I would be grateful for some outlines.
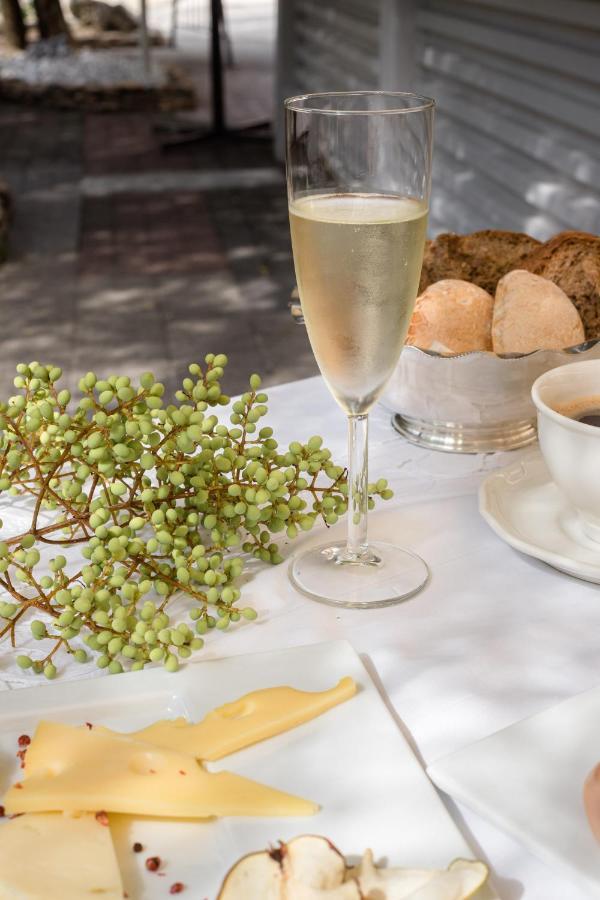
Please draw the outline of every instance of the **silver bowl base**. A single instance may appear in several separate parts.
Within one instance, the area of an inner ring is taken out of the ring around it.
[[[447,452],[472,454],[520,449],[534,443],[537,439],[535,419],[499,423],[488,426],[483,425],[469,426],[448,422],[431,422],[396,414],[392,418],[393,427],[409,442],[422,447]]]

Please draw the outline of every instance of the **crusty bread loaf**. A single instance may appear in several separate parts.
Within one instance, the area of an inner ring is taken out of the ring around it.
[[[492,350],[491,328],[492,322],[493,297],[477,285],[462,280],[446,279],[431,285],[417,298],[407,337],[406,342],[425,350],[433,350],[443,353],[459,353],[477,350]]]
[[[442,234],[426,244],[419,291],[423,291],[431,284],[444,279],[458,279],[474,283],[493,295],[499,279],[509,271],[519,268],[522,260],[540,246],[540,242],[528,235],[509,231],[486,230],[464,235],[450,233]]]
[[[582,343],[585,339],[584,328],[576,308],[564,291],[553,282],[524,270],[516,270],[505,275],[498,283],[495,298],[492,328],[493,349],[496,354],[526,353],[541,349],[561,349]]]
[[[576,306],[583,322],[587,339],[600,338],[600,237],[582,232],[567,231],[558,234],[550,240],[538,247],[522,261],[521,268],[551,280],[567,294]]]

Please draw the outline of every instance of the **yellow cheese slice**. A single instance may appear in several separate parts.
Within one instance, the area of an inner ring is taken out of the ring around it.
[[[0,826],[0,900],[116,900],[122,900],[124,892],[109,827],[100,823],[93,814],[85,813],[77,817],[55,813],[35,813],[9,819]]]
[[[90,729],[43,721],[39,725],[28,748],[23,780],[10,788],[3,801],[7,813],[80,810],[116,812],[154,816],[202,818],[214,816],[300,816],[313,814],[318,808],[315,804],[228,772],[209,773],[191,756],[155,746],[98,728]]]
[[[319,692],[306,692],[283,686],[254,691],[209,712],[202,721],[192,724],[183,718],[159,721],[131,735],[136,738],[159,746],[191,754],[200,759],[213,761],[258,742],[284,732],[320,715],[340,703],[354,696],[358,687],[352,678],[344,677],[331,689]]]

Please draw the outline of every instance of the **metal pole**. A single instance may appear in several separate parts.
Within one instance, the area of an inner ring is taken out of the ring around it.
[[[222,0],[211,0],[211,73],[213,130],[215,134],[222,134],[225,130],[224,86],[223,81],[223,65],[221,49],[220,24],[223,16],[222,7]]]
[[[151,68],[150,61],[150,52],[148,36],[146,0],[140,0],[140,30],[139,38],[142,57],[144,77],[147,84],[150,80],[150,72]]]

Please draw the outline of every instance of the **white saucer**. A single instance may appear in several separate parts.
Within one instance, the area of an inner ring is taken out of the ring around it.
[[[568,574],[584,580],[600,584],[600,544],[589,539],[583,532],[577,514],[551,479],[540,452],[535,450],[510,466],[493,473],[481,484],[479,492],[479,508],[483,517],[497,534],[511,546]]]

